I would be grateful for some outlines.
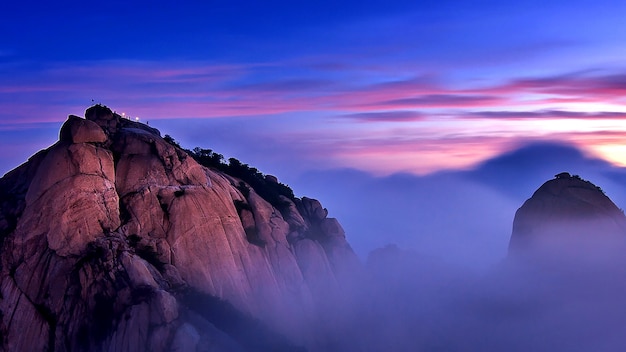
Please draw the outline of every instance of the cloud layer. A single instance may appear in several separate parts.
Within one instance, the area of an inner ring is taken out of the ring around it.
[[[68,114],[79,114],[94,101],[156,125],[163,120],[162,129],[187,145],[194,133],[170,127],[175,119],[214,119],[210,126],[233,134],[228,149],[239,149],[241,159],[253,158],[257,146],[237,136],[259,133],[258,139],[273,139],[273,154],[282,153],[287,160],[294,141],[303,141],[307,157],[296,158],[306,165],[321,165],[315,159],[315,150],[324,151],[330,167],[342,165],[381,175],[402,171],[422,174],[448,168],[467,168],[521,141],[558,139],[584,147],[617,163],[625,163],[617,140],[603,138],[607,131],[623,135],[625,75],[623,44],[626,34],[620,31],[624,4],[608,0],[593,1],[578,0],[574,6],[561,0],[542,5],[540,12],[534,1],[513,7],[488,0],[469,4],[453,0],[434,3],[399,2],[294,4],[275,0],[261,6],[250,4],[198,4],[175,7],[168,3],[130,4],[113,2],[93,8],[72,2],[56,6],[28,6],[17,2],[7,5],[0,18],[5,40],[0,45],[0,127],[50,123],[61,123]],[[0,140],[0,149],[10,147]],[[15,165],[2,165],[3,171]]]

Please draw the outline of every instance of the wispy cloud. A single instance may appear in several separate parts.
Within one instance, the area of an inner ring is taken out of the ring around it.
[[[608,99],[625,102],[624,97],[626,93],[626,73],[618,72],[599,74],[592,71],[584,71],[552,76],[514,79],[505,84],[485,90],[495,93],[506,94],[536,93],[560,95],[566,97],[584,99]]]
[[[475,118],[504,119],[622,119],[626,118],[626,112],[605,111],[595,112],[570,111],[560,110],[538,110],[536,111],[480,111],[467,113],[467,116]]]
[[[283,116],[279,131],[262,123],[254,124],[256,133],[278,134],[278,149],[288,149],[295,144],[303,146],[297,150],[318,165],[323,165],[314,152],[323,150],[330,165],[346,165],[377,172],[381,170],[423,172],[440,168],[466,166],[492,155],[513,139],[560,137],[570,141],[578,137],[566,134],[580,127],[558,124],[558,120],[573,119],[583,122],[626,119],[626,105],[622,104],[626,91],[626,74],[615,72],[610,74],[591,71],[523,78],[510,77],[500,82],[456,85],[446,81],[443,72],[397,74],[382,73],[357,63],[334,62],[325,56],[316,67],[310,58],[272,63],[225,64],[201,62],[86,61],[49,64],[34,68],[25,63],[0,72],[0,125],[15,126],[51,121],[62,122],[68,114],[80,114],[93,100],[144,120],[187,118],[231,118],[245,116],[267,121],[269,117]],[[606,109],[577,109],[577,104],[613,103]],[[589,133],[598,134],[611,128],[599,126]],[[550,131],[537,123],[550,121]],[[584,143],[609,143],[586,138]],[[305,139],[301,138],[303,132],[309,133]]]
[[[472,95],[450,94],[428,94],[426,95],[416,96],[408,98],[402,98],[380,102],[379,104],[384,106],[403,107],[437,107],[444,108],[465,107],[486,106],[490,106],[497,102],[501,103],[503,99],[497,96]]]
[[[588,72],[520,79],[513,78],[503,84],[475,88],[444,85],[437,74],[379,80],[377,74],[355,64],[350,66],[360,79],[354,80],[337,72],[336,67],[316,66],[304,59],[289,62],[284,66],[277,63],[228,65],[199,62],[160,62],[118,61],[59,63],[35,69],[31,67],[7,71],[1,74],[0,91],[5,94],[0,103],[18,102],[38,106],[90,104],[91,99],[125,110],[138,110],[142,115],[157,118],[176,116],[188,117],[247,116],[294,112],[319,112],[340,111],[358,121],[383,119],[397,122],[417,119],[418,112],[409,114],[403,111],[418,109],[420,114],[435,116],[437,111],[447,110],[449,116],[467,116],[466,109],[479,109],[468,116],[492,118],[622,118],[621,113],[567,111],[570,109],[545,109],[546,104],[554,105],[598,101],[623,101],[626,91],[626,74],[594,75]],[[512,112],[506,108],[514,104],[528,106],[527,112]],[[22,110],[15,107],[8,107],[14,115],[23,114]],[[502,111],[488,112],[486,108],[493,109],[500,107]],[[4,108],[3,117],[8,118]]]
[[[357,113],[341,115],[342,118],[347,118],[365,122],[407,122],[423,120],[426,116],[422,113],[417,112],[413,111],[383,111],[381,112],[375,112]]]
[[[266,82],[241,84],[231,88],[232,89],[225,88],[225,90],[234,91],[247,91],[280,92],[290,94],[317,92],[321,90],[334,89],[336,83],[331,80],[313,79],[298,79],[282,79]]]

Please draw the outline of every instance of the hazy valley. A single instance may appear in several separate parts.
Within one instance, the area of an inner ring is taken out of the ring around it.
[[[3,350],[88,351],[526,351],[616,351],[626,344],[621,328],[626,322],[626,218],[618,205],[624,204],[624,171],[565,145],[533,144],[485,162],[474,169],[421,176],[404,174],[376,177],[348,169],[306,174],[296,182],[303,189],[293,189],[237,160],[226,161],[211,150],[186,151],[151,127],[125,118],[98,104],[85,112],[86,119],[72,115],[61,128],[59,141],[0,179],[0,279],[1,345]],[[323,201],[293,195],[304,193]]]

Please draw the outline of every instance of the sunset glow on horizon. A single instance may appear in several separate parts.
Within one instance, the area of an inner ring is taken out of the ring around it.
[[[4,37],[0,44],[0,134],[22,133],[22,142],[0,142],[3,173],[18,165],[19,161],[56,140],[56,132],[68,114],[81,115],[90,104],[101,103],[172,135],[185,147],[204,146],[280,173],[351,167],[381,176],[399,172],[423,174],[449,169],[466,169],[503,152],[533,141],[555,141],[574,145],[595,156],[626,167],[625,139],[626,125],[626,65],[622,61],[626,32],[620,22],[626,6],[620,2],[579,0],[575,5],[561,0],[548,4],[532,1],[516,9],[488,1],[471,5],[449,0],[430,6],[403,1],[384,7],[382,2],[370,5],[350,1],[333,5],[335,12],[328,13],[328,1],[308,6],[305,10],[281,1],[261,6],[245,2],[222,6],[206,4],[191,7],[108,5],[90,14],[78,3],[55,9],[26,9],[14,3],[1,15]],[[106,18],[122,25],[93,28],[92,18]],[[76,21],[72,26],[54,20],[55,11]],[[257,149],[263,149],[272,157],[260,158]],[[44,39],[41,30],[51,32]],[[283,165],[298,163],[296,168]]]

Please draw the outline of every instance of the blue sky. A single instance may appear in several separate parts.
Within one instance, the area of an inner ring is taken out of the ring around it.
[[[341,221],[356,252],[363,257],[371,250],[391,242],[407,248],[486,265],[505,255],[515,209],[543,182],[562,170],[577,173],[601,186],[622,208],[623,171],[617,167],[626,165],[626,25],[626,3],[622,1],[449,1],[263,1],[210,1],[194,3],[153,2],[5,2],[0,7],[0,174],[7,172],[38,151],[57,141],[59,128],[69,114],[81,115],[95,101],[160,129],[188,148],[200,146],[246,162],[292,186],[297,194],[318,198]],[[535,152],[500,163],[483,163],[524,147],[548,142],[583,151],[565,159],[561,147],[542,147]],[[587,162],[596,156],[613,164]]]
[[[57,141],[59,129],[69,114],[81,115],[96,101],[173,136],[185,148],[206,147],[275,175],[293,188],[296,195],[317,198],[344,227],[349,244],[364,261],[370,251],[392,243],[411,250],[411,260],[385,273],[384,302],[393,302],[390,312],[372,311],[370,301],[353,297],[356,307],[367,301],[367,314],[358,313],[358,341],[417,345],[448,347],[536,350],[547,344],[575,348],[623,346],[623,288],[613,269],[625,267],[604,252],[598,262],[575,259],[572,273],[557,275],[552,271],[495,270],[474,280],[471,271],[485,272],[506,257],[515,211],[542,183],[565,170],[598,184],[621,209],[626,207],[626,0],[571,0],[477,1],[443,0],[308,1],[280,0],[252,1],[228,0],[188,2],[160,1],[21,1],[0,3],[0,176],[25,161],[29,156]],[[367,317],[379,321],[363,341]],[[342,301],[341,312],[351,312],[351,306]]]
[[[93,100],[152,124],[190,148],[199,145],[239,158],[277,175],[336,168],[354,168],[378,175],[400,172],[424,174],[444,169],[470,168],[477,163],[528,142],[546,140],[564,141],[621,165],[626,164],[622,142],[625,131],[626,97],[626,28],[621,23],[626,12],[624,2],[585,0],[511,3],[495,1],[372,1],[368,2],[218,1],[178,4],[171,2],[109,2],[96,5],[82,2],[12,2],[3,4],[0,13],[0,140],[1,172],[9,170],[39,149],[55,142],[57,130],[68,114],[81,114]],[[259,148],[273,157],[259,156]]]

